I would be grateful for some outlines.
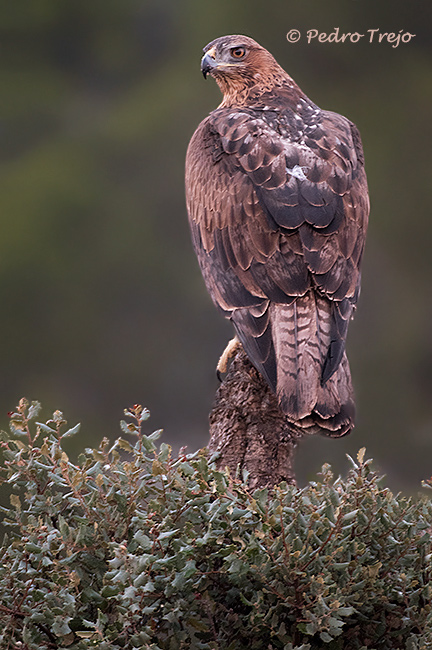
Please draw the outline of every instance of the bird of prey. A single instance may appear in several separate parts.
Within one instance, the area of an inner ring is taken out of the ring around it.
[[[335,437],[348,433],[354,425],[355,406],[349,366],[345,350],[347,331],[360,292],[360,266],[368,221],[369,203],[360,132],[353,123],[339,114],[321,109],[311,101],[268,51],[252,39],[241,34],[216,38],[204,48],[200,70],[215,79],[224,95],[221,104],[202,121],[191,138],[186,157],[186,198],[193,243],[206,286],[215,304],[233,324],[238,338],[251,362],[268,382],[289,422],[303,432],[324,434]]]

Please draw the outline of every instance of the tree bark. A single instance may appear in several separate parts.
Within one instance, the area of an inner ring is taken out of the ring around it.
[[[273,486],[281,481],[296,484],[293,464],[295,448],[301,435],[288,421],[285,415],[279,408],[276,397],[266,382],[252,365],[241,347],[236,353],[225,377],[216,394],[215,402],[210,415],[210,441],[208,447],[211,453],[218,452],[217,465],[221,470],[227,466],[232,474],[238,469],[250,472],[248,482],[251,489]]]

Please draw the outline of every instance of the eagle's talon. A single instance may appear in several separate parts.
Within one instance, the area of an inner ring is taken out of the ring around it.
[[[233,358],[238,350],[241,346],[240,342],[237,337],[235,337],[229,341],[227,345],[219,359],[216,369],[216,373],[219,380],[222,384],[223,379],[222,379],[221,375],[227,372],[229,360]]]

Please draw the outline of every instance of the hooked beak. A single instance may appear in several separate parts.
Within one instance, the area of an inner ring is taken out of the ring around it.
[[[201,70],[205,80],[207,76],[213,69],[217,67],[215,60],[215,48],[213,47],[205,53],[201,60]]]

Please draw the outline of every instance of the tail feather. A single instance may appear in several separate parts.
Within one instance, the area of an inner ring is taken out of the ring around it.
[[[333,437],[347,434],[353,426],[354,416],[354,398],[348,361],[344,349],[344,341],[346,330],[340,322],[340,311],[335,316],[335,308],[331,301],[312,292],[309,292],[290,305],[280,304],[271,305],[272,335],[277,363],[277,387],[276,392],[282,409],[293,423],[302,429],[311,433],[322,432]],[[335,336],[336,326],[340,336]],[[336,349],[337,355],[332,354]]]
[[[340,436],[349,432],[354,425],[354,399],[349,366],[345,351],[345,339],[352,306],[348,299],[336,302],[310,291],[303,296],[295,298],[291,304],[280,304],[265,300],[254,306],[234,309],[231,317],[239,338],[249,358],[276,394],[281,408],[293,425],[303,432],[311,433],[323,433],[330,436]]]

